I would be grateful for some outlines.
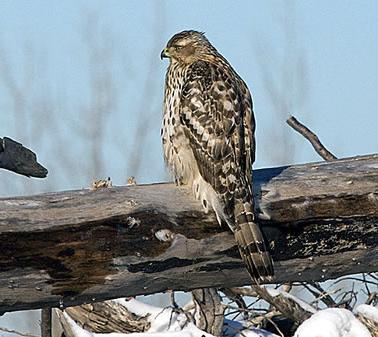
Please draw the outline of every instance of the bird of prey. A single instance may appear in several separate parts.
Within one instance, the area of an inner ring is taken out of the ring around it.
[[[259,226],[255,223],[252,188],[252,166],[255,156],[255,140],[254,136],[255,124],[251,96],[247,86],[229,63],[215,48],[201,32],[190,30],[178,33],[171,38],[161,53],[161,58],[170,58],[165,81],[164,112],[161,132],[165,161],[175,178],[177,184],[183,184],[191,186],[195,197],[200,200],[206,212],[213,208],[219,224],[227,224],[234,234],[242,258],[250,274],[255,281],[268,281],[272,279],[273,273],[272,261]]]

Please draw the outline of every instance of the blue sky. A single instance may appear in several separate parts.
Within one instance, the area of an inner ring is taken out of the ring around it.
[[[42,1],[2,1],[0,3],[0,63],[4,54],[16,81],[24,91],[30,91],[36,97],[48,93],[66,107],[59,113],[58,128],[74,145],[66,149],[68,155],[73,157],[72,171],[76,173],[85,162],[86,139],[75,140],[75,136],[68,125],[84,122],[79,107],[85,105],[89,96],[87,63],[88,59],[83,43],[82,33],[86,16],[91,13],[97,16],[100,28],[98,34],[110,34],[108,44],[113,54],[111,69],[118,98],[116,107],[109,112],[106,136],[101,150],[106,163],[98,177],[111,176],[116,184],[124,184],[127,175],[135,175],[140,183],[166,180],[159,138],[164,77],[167,63],[159,60],[159,52],[173,33],[189,28],[204,31],[217,48],[230,62],[248,84],[253,94],[257,126],[257,159],[255,168],[320,160],[308,144],[284,123],[290,112],[314,130],[331,151],[340,157],[377,152],[378,106],[378,1],[120,1]],[[36,150],[41,161],[50,169],[49,179],[54,179],[54,184],[46,184],[49,180],[26,180],[6,172],[0,172],[0,179],[15,182],[15,190],[6,193],[25,193],[21,186],[30,185],[28,192],[48,191],[51,185],[59,189],[69,189],[87,186],[93,177],[60,180],[61,173],[56,165],[56,153],[48,145],[48,137],[39,143],[30,129],[26,134],[16,132],[15,123],[21,123],[12,112],[13,107],[4,83],[0,79],[0,135],[13,137]],[[146,143],[140,151],[142,163],[137,172],[126,172],[122,150],[114,148],[115,143],[125,143],[125,151],[131,151],[138,118],[147,110],[152,117]],[[25,86],[28,77],[24,67],[27,62],[34,62],[35,80]],[[34,116],[32,111],[26,111],[25,122],[27,128]],[[42,121],[39,128],[50,128],[52,138],[56,129]],[[146,78],[151,97],[145,97]]]

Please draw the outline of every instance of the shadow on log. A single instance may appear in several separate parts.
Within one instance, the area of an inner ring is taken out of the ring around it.
[[[232,234],[218,226],[213,213],[204,214],[202,208],[187,189],[169,184],[154,184],[94,190],[69,191],[25,197],[0,199],[0,312],[55,306],[61,307],[114,298],[159,292],[169,289],[186,291],[206,287],[231,287],[249,284],[250,279],[239,257]],[[270,246],[275,264],[276,282],[325,280],[348,274],[378,271],[378,154],[328,162],[258,170],[254,171],[254,189],[259,219]]]

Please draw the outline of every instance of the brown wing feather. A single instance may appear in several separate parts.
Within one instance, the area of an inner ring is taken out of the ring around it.
[[[251,275],[262,279],[267,278],[273,274],[272,262],[264,242],[259,226],[254,222],[251,186],[251,169],[254,158],[254,124],[251,98],[248,90],[244,83],[231,69],[216,66],[215,64],[203,61],[196,61],[189,70],[182,92],[180,118],[194,154],[201,175],[213,188],[224,204],[225,212],[228,218],[226,221],[234,232],[243,259]]]
[[[207,62],[199,61],[193,64],[189,72],[190,74],[183,88],[183,92],[181,100],[181,120],[185,127],[185,132],[190,139],[190,143],[202,177],[208,182],[221,197],[227,206],[235,189],[235,182],[231,180],[235,173],[235,167],[237,162],[234,132],[238,118],[235,116],[235,112],[241,109],[234,109],[236,103],[231,103],[231,94],[236,100],[236,94],[233,90],[230,79],[227,84],[222,78],[222,72],[215,66]],[[232,206],[228,211],[229,215],[232,216],[233,212]]]

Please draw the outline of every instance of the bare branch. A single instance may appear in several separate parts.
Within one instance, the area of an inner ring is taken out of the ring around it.
[[[232,287],[234,288],[229,288],[232,292],[239,295],[253,297],[257,297],[258,295],[257,293],[250,288],[240,287]]]
[[[243,288],[221,288],[220,291],[222,291],[231,301],[235,302],[241,312],[243,312],[243,313],[245,320],[248,316],[248,308],[241,294],[240,294],[236,291],[233,290],[238,289],[245,289]]]
[[[319,292],[318,295],[319,295],[318,298],[322,300],[324,304],[325,304],[329,307],[336,307],[337,305],[337,304],[327,291],[325,291],[319,283],[320,282],[312,282],[314,281],[308,283],[313,287]],[[310,292],[309,288],[308,289]]]
[[[281,295],[273,296],[269,293],[265,287],[258,285],[260,284],[251,285],[260,298],[261,298],[274,307],[279,311],[286,317],[297,323],[298,325],[306,319],[310,317],[311,313],[307,312],[294,301],[287,297]]]
[[[365,303],[366,304],[371,305],[369,304],[376,305],[378,304],[378,292],[372,292],[368,297]]]
[[[7,137],[3,137],[5,138],[0,138],[0,167],[14,172],[23,175],[30,177],[45,178],[48,172],[44,167],[37,162],[37,158],[34,152],[25,147],[21,144]]]
[[[77,337],[74,332],[71,326],[67,320],[66,317],[63,312],[59,309],[54,309],[55,313],[59,320],[62,328],[64,332],[65,336],[70,337]]]
[[[215,288],[205,288],[201,289],[197,289],[192,291],[193,301],[195,304],[195,314],[194,314],[196,326],[200,329],[205,331],[215,336],[221,336],[223,329],[224,316],[225,306],[222,304],[220,296]]]
[[[150,323],[147,317],[138,316],[131,312],[124,306],[114,301],[106,301],[90,304],[85,304],[65,309],[65,312],[74,320],[91,332],[100,333],[113,333],[111,332],[128,333],[143,332],[149,329]]]
[[[52,335],[52,309],[50,308],[43,308],[41,311],[41,337],[51,337]]]
[[[297,120],[294,116],[292,116],[288,119],[287,120],[287,124],[293,128],[295,130],[306,138],[311,144],[315,150],[323,159],[327,161],[335,160],[338,158],[337,157],[327,150],[324,145],[320,142],[319,138],[309,129],[304,125]]]

